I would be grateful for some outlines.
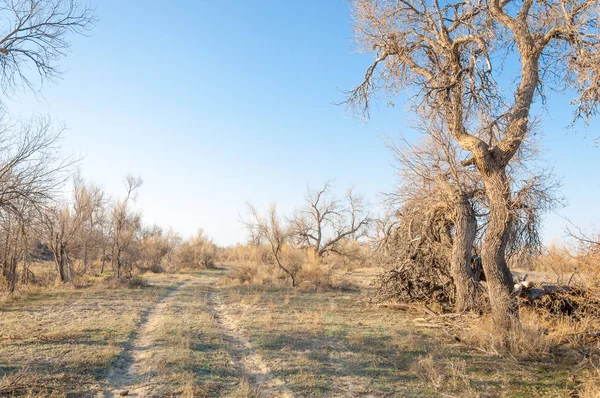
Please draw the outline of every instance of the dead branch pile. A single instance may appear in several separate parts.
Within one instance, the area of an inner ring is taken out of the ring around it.
[[[399,266],[383,273],[378,279],[378,287],[375,300],[380,302],[393,300],[403,302],[422,302],[426,303],[431,302],[446,303],[450,302],[453,290],[452,280],[449,275],[443,264],[437,263],[433,266],[429,267],[425,266],[419,266],[418,261],[405,261]]]
[[[539,286],[530,283],[517,285],[522,287],[517,289],[514,293],[518,294],[520,305],[540,310],[552,316],[567,316],[577,321],[588,318],[600,319],[600,290],[596,288],[577,286],[559,285],[543,284]]]
[[[385,266],[388,270],[381,275],[376,282],[377,290],[373,300],[377,302],[395,301],[408,303],[412,302],[450,304],[453,300],[455,288],[449,269],[449,260],[451,248],[451,243],[445,232],[449,223],[442,211],[433,210],[429,212],[411,212],[409,220],[409,215],[399,215],[399,220],[381,243],[378,252],[378,261]]]

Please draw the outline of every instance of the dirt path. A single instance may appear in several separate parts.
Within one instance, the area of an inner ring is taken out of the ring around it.
[[[165,295],[160,298],[158,302],[154,307],[143,314],[136,329],[137,330],[126,344],[125,349],[109,371],[107,377],[109,388],[96,395],[99,397],[118,397],[123,395],[144,397],[149,395],[149,390],[148,375],[143,374],[144,362],[152,356],[153,343],[152,334],[155,329],[160,326],[160,316],[169,304],[175,300],[179,291],[184,287],[190,284],[191,280],[177,284],[170,288]]]
[[[183,289],[188,288],[206,289],[208,293],[207,301],[205,310],[212,316],[222,336],[234,366],[240,374],[241,378],[248,380],[256,394],[262,397],[281,397],[288,398],[294,396],[282,380],[274,376],[268,365],[251,343],[245,331],[230,311],[222,302],[219,290],[216,286],[216,278],[209,276],[201,276],[187,281],[181,282],[170,288],[166,294],[162,296],[154,307],[143,314],[133,335],[126,344],[125,348],[108,373],[107,378],[108,388],[98,393],[96,397],[105,397],[134,396],[141,397],[152,396],[154,387],[153,379],[153,372],[150,365],[152,358],[158,348],[154,336],[163,327],[162,322],[163,316],[170,306],[175,303]]]
[[[288,389],[283,381],[274,375],[268,365],[250,341],[245,330],[227,307],[223,303],[219,291],[213,286],[209,291],[209,296],[208,298],[210,310],[222,333],[227,345],[235,365],[242,374],[242,376],[255,386],[259,396],[264,397],[280,397],[291,398],[295,395]]]

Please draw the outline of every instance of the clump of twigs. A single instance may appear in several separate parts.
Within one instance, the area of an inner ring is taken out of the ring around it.
[[[533,284],[519,291],[520,305],[542,311],[551,316],[566,316],[578,321],[587,318],[594,318],[600,320],[600,289],[593,286],[579,286],[557,285],[544,284],[538,287]]]
[[[443,306],[449,306],[453,300],[455,287],[449,270],[449,258],[452,245],[443,233],[448,223],[442,212],[426,213],[413,212],[410,216],[410,221],[406,220],[407,216],[399,215],[398,220],[393,226],[389,226],[384,238],[380,243],[377,252],[377,261],[387,269],[377,280],[377,289],[373,299],[376,302],[396,301],[406,303],[438,303]]]
[[[452,281],[447,271],[442,264],[435,262],[435,266],[431,267],[424,266],[418,261],[405,260],[396,267],[385,272],[379,276],[377,290],[375,297],[375,301],[380,302],[393,300],[403,302],[418,302],[427,303],[431,302],[444,303],[450,303],[453,289]]]

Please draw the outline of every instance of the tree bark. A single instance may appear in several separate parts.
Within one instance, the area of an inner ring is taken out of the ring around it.
[[[456,291],[455,302],[455,310],[459,312],[468,311],[475,307],[476,296],[478,283],[472,271],[471,265],[473,244],[476,237],[477,227],[477,222],[475,213],[469,201],[464,195],[460,195],[455,205],[455,232],[452,247],[450,270],[454,283]]]
[[[486,231],[484,235],[481,254],[483,269],[486,277],[493,320],[496,326],[504,330],[510,330],[514,321],[518,320],[518,307],[515,299],[512,295],[513,285],[513,278],[506,261],[505,254],[511,226],[510,197],[510,186],[504,167],[493,168],[482,174],[489,203],[490,214]]]

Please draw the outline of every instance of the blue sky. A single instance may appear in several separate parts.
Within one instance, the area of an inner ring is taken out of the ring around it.
[[[389,108],[383,100],[377,104],[367,125],[336,104],[344,98],[342,91],[358,83],[370,58],[355,52],[348,4],[342,0],[182,0],[167,2],[155,0],[97,1],[98,24],[88,37],[74,37],[72,51],[61,63],[63,79],[42,89],[43,97],[18,92],[9,104],[10,110],[25,116],[35,113],[49,114],[69,127],[64,137],[64,150],[84,157],[80,165],[84,176],[116,196],[123,192],[122,178],[130,172],[145,179],[138,201],[146,222],[174,228],[186,237],[202,226],[221,245],[243,241],[246,235],[239,221],[249,200],[262,209],[275,200],[284,214],[300,204],[307,185],[317,186],[333,178],[340,193],[352,185],[375,204],[379,192],[391,189],[395,174],[381,136],[401,133],[412,139],[417,135],[407,127],[411,120],[401,103]],[[544,146],[547,160],[564,183],[562,192],[570,205],[546,219],[545,241],[564,236],[564,216],[586,227],[600,226],[599,185],[600,148],[594,147],[590,138],[600,136],[595,122],[587,133],[582,129],[566,130],[570,116],[569,98],[551,97],[549,111],[543,114]]]

